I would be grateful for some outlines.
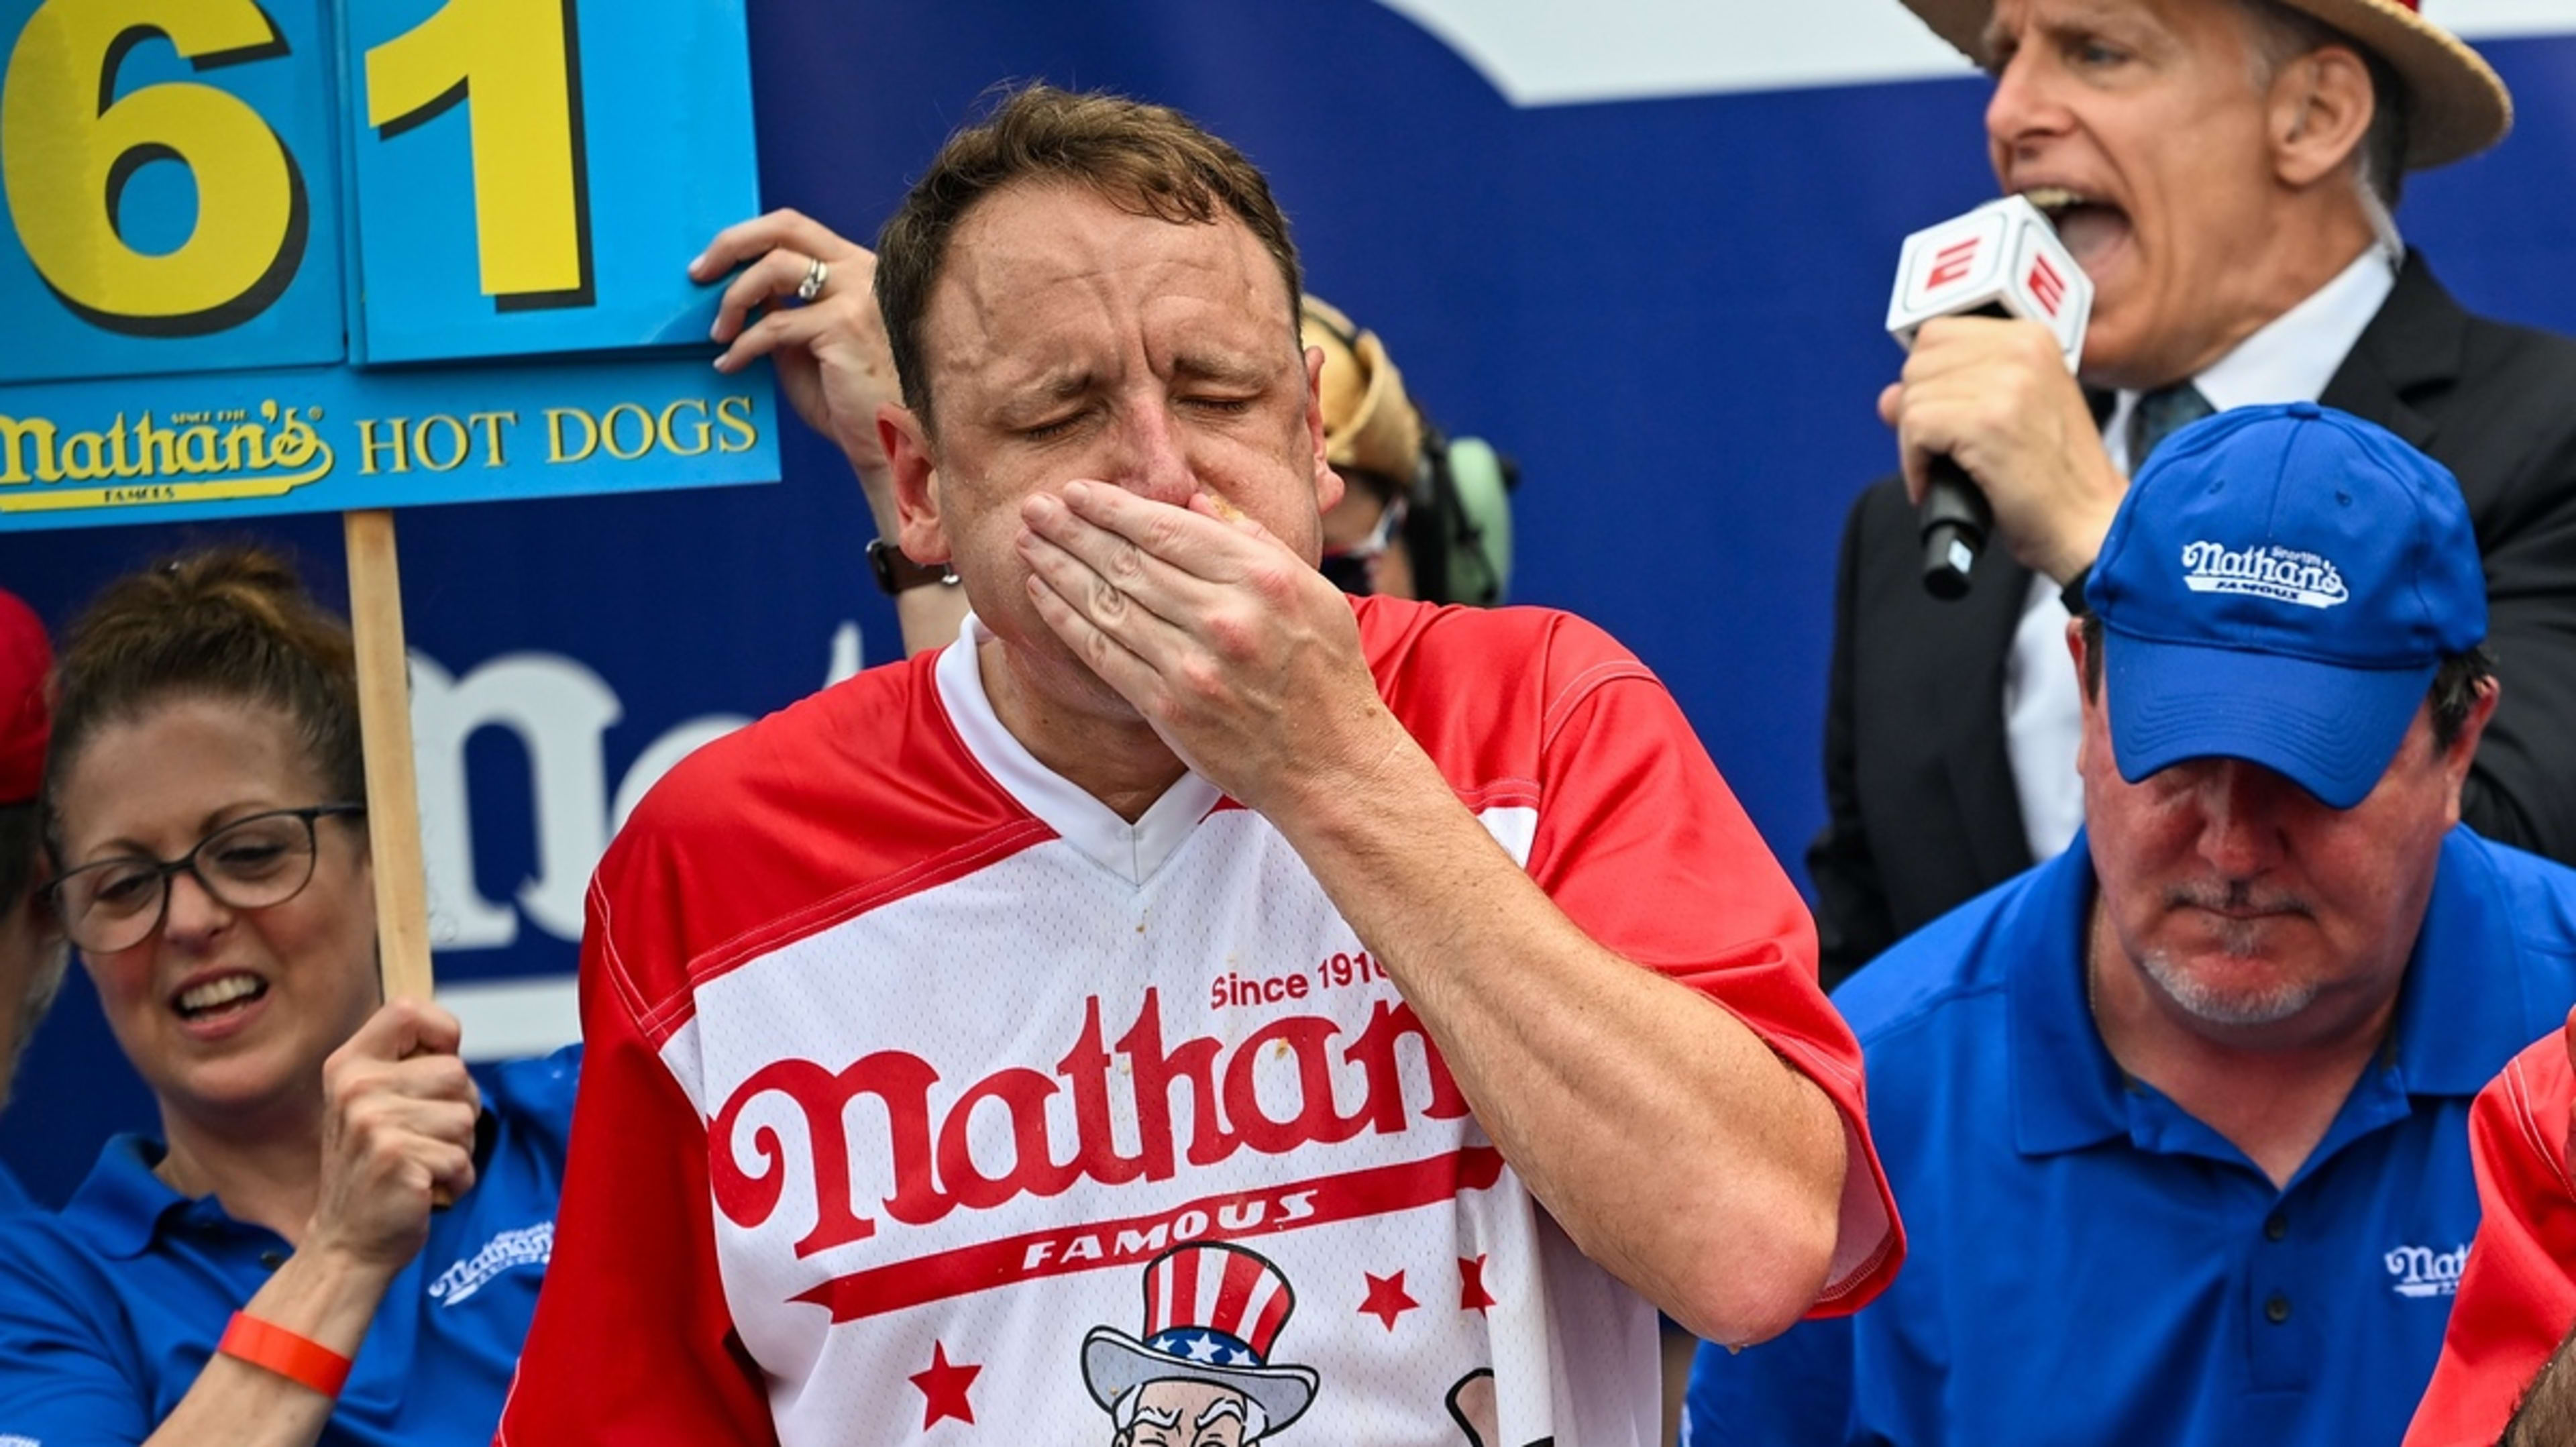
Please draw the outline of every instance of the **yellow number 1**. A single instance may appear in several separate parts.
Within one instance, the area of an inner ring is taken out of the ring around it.
[[[19,238],[31,263],[57,295],[92,322],[119,332],[153,336],[201,335],[239,324],[262,311],[282,293],[300,262],[309,224],[302,182],[280,138],[247,104],[225,90],[188,81],[148,85],[111,102],[121,62],[134,45],[158,35],[199,68],[283,54],[283,41],[254,0],[49,0],[33,13],[16,43],[0,86],[0,171]],[[197,217],[189,238],[174,251],[147,255],[125,243],[117,214],[125,185],[139,168],[157,160],[177,160],[193,172]]]
[[[573,41],[573,0],[452,0],[409,32],[372,48],[365,54],[369,125],[387,138],[434,118],[461,100],[469,109],[481,290],[505,308],[586,303],[589,299],[590,255]]]

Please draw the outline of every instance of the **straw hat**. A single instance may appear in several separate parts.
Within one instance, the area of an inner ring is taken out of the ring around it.
[[[2461,159],[2495,144],[2511,129],[2513,104],[2504,82],[2472,48],[2418,14],[2419,0],[2275,0],[2326,23],[2373,51],[2395,71],[2412,98],[2407,170],[2426,169]],[[1982,64],[1982,40],[1994,0],[1904,0],[1936,34]]]
[[[1340,310],[1311,295],[1301,299],[1301,331],[1304,344],[1322,349],[1325,358],[1320,386],[1328,462],[1337,469],[1365,470],[1409,487],[1419,463],[1423,439],[1420,415],[1407,397],[1400,373],[1373,332],[1358,330]]]

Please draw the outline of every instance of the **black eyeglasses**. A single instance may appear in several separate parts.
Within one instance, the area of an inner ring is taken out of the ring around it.
[[[259,813],[236,820],[203,837],[188,853],[170,862],[147,857],[110,858],[63,873],[47,887],[55,915],[70,942],[90,954],[112,954],[139,945],[160,928],[167,911],[170,878],[183,871],[191,874],[212,898],[235,910],[252,910],[277,905],[297,895],[312,879],[317,852],[316,819],[365,813],[364,804],[336,803]]]

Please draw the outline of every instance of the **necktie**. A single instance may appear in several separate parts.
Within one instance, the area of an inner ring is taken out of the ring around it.
[[[2142,393],[2129,420],[2129,455],[2131,475],[2141,471],[2157,446],[2171,433],[2195,421],[2213,415],[2215,407],[2188,381]]]

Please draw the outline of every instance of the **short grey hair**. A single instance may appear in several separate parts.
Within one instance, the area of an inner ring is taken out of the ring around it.
[[[2347,47],[2362,59],[2371,78],[2374,106],[2371,122],[2352,158],[2352,171],[2374,230],[2394,256],[2400,252],[2392,215],[2402,196],[2405,162],[2411,139],[2411,96],[2393,68],[2374,50],[2319,18],[2278,0],[2234,0],[2253,33],[2257,87],[2268,87],[2285,64],[2327,46]]]

